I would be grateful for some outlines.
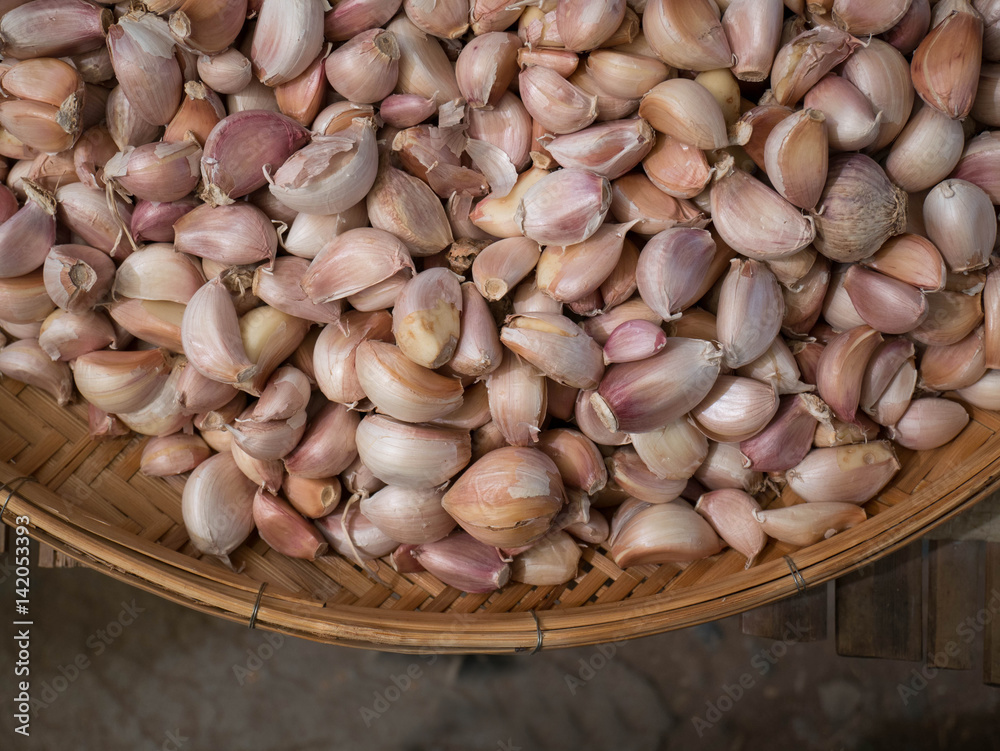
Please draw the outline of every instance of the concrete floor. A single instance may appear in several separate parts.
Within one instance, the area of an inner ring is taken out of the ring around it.
[[[0,700],[0,749],[34,749],[311,751],[320,749],[448,751],[723,749],[1000,749],[1000,689],[982,686],[979,671],[942,672],[914,695],[901,698],[898,686],[911,684],[917,663],[839,658],[831,640],[775,649],[777,643],[742,635],[737,618],[621,644],[513,657],[397,655],[328,646],[248,629],[185,609],[85,569],[32,570],[31,692],[37,701],[28,739],[14,733],[13,576],[8,574],[9,555],[0,558]]]

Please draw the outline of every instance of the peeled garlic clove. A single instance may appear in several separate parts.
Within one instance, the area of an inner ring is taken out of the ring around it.
[[[604,372],[603,354],[600,347],[577,325],[564,316],[539,313],[510,315],[500,333],[501,342],[518,356],[522,357],[557,382],[576,388],[592,389],[597,386]]]
[[[317,479],[303,478],[290,475],[286,475],[281,485],[281,490],[283,494],[295,509],[308,518],[317,519],[332,513],[338,505],[342,494],[341,484],[337,477]]]
[[[831,415],[829,409],[821,400],[809,393],[782,397],[779,408],[770,423],[758,434],[740,443],[739,450],[748,460],[752,469],[763,472],[783,472],[795,466],[804,459],[811,449],[818,422],[830,423]]]
[[[889,239],[876,253],[860,263],[865,266],[918,288],[929,292],[942,290],[947,272],[945,262],[937,248],[927,239],[915,234],[903,234]]]
[[[847,422],[852,421],[860,401],[862,383],[867,365],[872,355],[882,340],[880,333],[867,326],[858,326],[835,337],[825,348],[817,366],[816,383],[819,394],[839,418]]]
[[[545,375],[530,363],[509,351],[504,353],[501,363],[488,377],[487,383],[490,411],[497,426],[508,443],[519,446],[528,446],[536,441],[547,412],[547,392]]]
[[[867,412],[884,392],[904,364],[914,356],[914,347],[911,341],[900,338],[886,340],[875,349],[866,367],[863,379],[859,404]]]
[[[885,241],[904,230],[906,223],[906,194],[890,182],[881,168],[869,157],[859,154],[843,154],[830,160],[828,176],[818,207],[812,214],[816,225],[815,245],[819,252],[835,261],[846,262],[860,261],[874,254]]]
[[[812,502],[783,508],[765,509],[754,514],[766,534],[783,543],[799,546],[813,545],[837,533],[858,525],[867,518],[865,511],[858,506],[851,503],[835,502]]]
[[[753,361],[766,352],[780,329],[783,313],[783,301],[778,283],[773,274],[764,264],[754,260],[740,261],[734,259],[723,283],[718,315],[718,334],[727,367],[735,368]],[[745,321],[755,321],[755,326],[747,327]]]
[[[961,123],[948,117],[933,107],[923,106],[913,115],[895,141],[885,164],[885,170],[890,179],[906,191],[917,192],[930,188],[948,176],[959,162],[966,141]]]
[[[28,197],[23,207],[0,224],[0,278],[19,277],[39,269],[56,240],[56,225],[55,221],[56,205],[55,196],[29,180],[23,180],[23,185]]]
[[[809,502],[845,502],[862,504],[875,497],[901,468],[891,444],[885,440],[867,443],[816,449],[785,475],[789,487],[799,496]]]
[[[192,470],[211,456],[213,452],[199,436],[182,434],[151,438],[144,446],[140,462],[140,472],[150,476],[168,476],[181,474]]]
[[[253,509],[254,496],[256,489],[251,481],[244,476],[230,455],[221,453],[202,462],[192,473],[185,484],[182,496],[182,508],[184,523],[192,542],[201,552],[225,558],[241,544],[254,528]]]
[[[541,432],[536,447],[554,462],[566,487],[579,489],[588,494],[598,493],[607,482],[608,475],[604,460],[596,444],[581,432],[567,428],[561,428]]]
[[[454,240],[447,216],[439,198],[425,182],[391,166],[386,166],[380,170],[372,187],[366,198],[369,218],[373,227],[392,233],[403,241],[414,256],[425,256],[437,253],[449,246]]]
[[[783,18],[783,4],[777,0],[758,2],[751,0],[733,0],[722,15],[722,24],[736,60],[732,70],[735,76],[741,80],[755,82],[767,79],[779,45]]]
[[[271,193],[286,206],[301,213],[326,215],[335,214],[348,210],[365,198],[375,181],[378,167],[377,149],[374,130],[369,123],[362,121],[345,130],[330,136],[314,136],[311,143],[289,157],[277,170],[269,187]]]
[[[393,310],[393,333],[401,352],[416,364],[433,369],[445,364],[453,355],[459,339],[462,304],[462,295],[458,276],[447,269],[437,268],[422,272],[406,283],[395,302]]]
[[[752,565],[767,543],[767,536],[754,514],[761,511],[759,504],[748,494],[740,490],[732,489],[723,489],[706,493],[699,498],[695,506],[695,511],[705,518],[717,534],[732,548],[746,557],[746,569]]]
[[[744,378],[732,376],[719,376],[706,398],[689,413],[698,426],[709,438],[722,442],[737,442],[745,440],[760,432],[771,420],[778,408],[778,396],[772,388],[751,378]]]
[[[437,541],[420,545],[412,550],[412,555],[420,565],[447,585],[466,592],[492,592],[503,587],[510,580],[511,572],[510,565],[504,561],[496,547],[484,544],[468,534],[457,533]]]
[[[12,342],[0,350],[0,373],[9,377],[40,389],[54,397],[61,406],[68,404],[73,394],[73,379],[69,367],[65,362],[55,361],[41,348],[37,339],[27,338]]]
[[[963,119],[969,114],[975,97],[982,57],[983,33],[983,17],[967,0],[959,0],[948,5],[950,11],[924,38],[913,53],[911,72],[914,87],[923,100],[952,119]]]
[[[897,423],[889,428],[889,434],[892,439],[906,448],[919,451],[935,449],[955,439],[969,422],[969,416],[966,410],[960,403],[946,399],[936,398],[925,398],[912,401],[903,416]]]
[[[263,168],[283,164],[289,157],[309,141],[309,132],[290,118],[278,113],[258,110],[249,110],[231,114],[220,121],[212,130],[204,145],[201,165],[205,199],[216,204],[224,204],[250,193],[268,183]]]
[[[639,109],[639,115],[657,131],[671,136],[698,149],[710,150],[723,148],[729,144],[729,140],[725,120],[720,106],[708,89],[692,80],[677,78],[658,83],[643,97]]]
[[[816,238],[816,228],[813,222],[777,193],[742,170],[734,168],[732,158],[727,155],[717,165],[716,182],[712,185],[711,200],[713,223],[721,238],[735,250],[752,258],[763,260],[788,256],[809,245]]]
[[[927,347],[921,356],[919,370],[921,388],[933,391],[949,391],[961,389],[971,386],[986,373],[986,347],[984,339],[984,331],[981,327],[956,344],[932,346]]]
[[[781,105],[794,106],[815,83],[850,56],[862,43],[844,31],[830,26],[820,26],[802,33],[780,48],[776,54],[771,72],[771,86],[774,98]]]
[[[563,484],[556,464],[542,452],[535,449],[514,446],[496,449],[477,461],[464,472],[444,495],[442,505],[470,535],[484,543],[501,547],[518,547],[529,544],[543,537],[563,502]]]
[[[823,78],[806,92],[803,102],[805,108],[819,110],[825,115],[828,140],[830,149],[834,151],[855,151],[860,150],[871,144],[879,135],[879,124],[881,116],[876,114],[871,103],[859,89],[848,79],[831,73]]]
[[[927,304],[923,291],[906,283],[872,271],[868,271],[859,266],[851,265],[844,277],[844,287],[860,317],[871,327],[884,334],[904,334],[919,326],[927,315]]]
[[[261,5],[255,27],[250,55],[256,75],[265,85],[274,86],[288,82],[303,72],[314,59],[321,53],[323,41],[323,20],[324,4],[317,0],[293,0],[284,4],[269,0]]]
[[[585,170],[575,169],[562,169],[545,176],[525,192],[515,212],[515,222],[523,234],[543,245],[567,246],[582,242],[592,236],[599,229],[610,207],[611,192],[609,183],[606,179]]]
[[[842,75],[863,93],[871,103],[874,111],[882,114],[878,124],[878,137],[867,147],[870,152],[879,151],[892,143],[909,118],[914,98],[913,84],[910,77],[910,67],[905,57],[895,48],[880,39],[872,39],[868,44],[855,50],[846,61],[842,69]]]
[[[307,521],[287,502],[263,489],[258,489],[253,501],[253,519],[261,538],[273,549],[288,557],[313,560],[325,554],[329,546],[315,526]]]
[[[953,272],[961,272],[981,268],[987,264],[995,242],[997,233],[996,215],[989,197],[981,188],[963,180],[949,179],[938,184],[930,191],[924,201],[924,220],[929,238],[936,246]]]
[[[707,522],[686,503],[661,503],[649,505],[637,511],[622,524],[614,526],[609,542],[611,557],[617,565],[624,569],[637,565],[693,561],[716,554],[722,549],[723,544]]]
[[[776,191],[789,202],[803,209],[813,208],[819,200],[826,180],[828,147],[825,116],[820,110],[804,109],[779,122],[768,136],[765,146],[764,157],[767,174]]]
[[[155,349],[142,351],[112,351],[108,350],[90,353],[77,358],[72,368],[77,388],[83,397],[104,411],[115,414],[132,412],[140,409],[156,398],[170,370],[170,364],[163,350]]]
[[[419,545],[436,541],[445,537],[456,527],[456,522],[442,507],[443,491],[435,488],[418,490],[390,485],[361,500],[360,512],[392,539],[403,543]]]
[[[673,3],[668,0],[654,0],[647,4],[642,15],[642,27],[647,42],[661,60],[673,67],[690,70],[701,71],[731,66],[733,56],[726,33],[720,20],[718,7],[707,0],[695,0],[681,4]]]
[[[665,320],[678,318],[679,313],[694,303],[700,295],[702,285],[716,255],[716,244],[708,231],[698,229],[674,228],[658,233],[648,242],[640,254],[636,274],[636,280],[640,294],[647,305]]]
[[[468,432],[425,425],[413,425],[397,421],[385,416],[369,414],[358,425],[356,438],[358,452],[362,461],[376,477],[389,484],[417,488],[427,488],[441,485],[465,467],[471,456],[471,438]]]
[[[620,120],[594,125],[574,133],[558,136],[547,145],[547,150],[562,167],[586,169],[610,180],[618,178],[639,164],[652,148],[654,136],[652,129],[644,119]]]
[[[623,224],[604,223],[592,236],[581,242],[566,246],[548,245],[538,259],[535,278],[538,288],[547,295],[560,302],[575,303],[586,299],[598,292],[601,286],[613,273],[621,258],[626,240],[626,233],[633,223]]]
[[[721,353],[714,343],[694,339],[670,338],[661,353],[641,361],[611,365],[607,370],[596,392],[591,395],[591,404],[609,431],[645,432],[656,430],[677,419],[701,402],[711,389],[719,373]],[[675,389],[666,390],[661,387],[663,382],[678,384]]]
[[[184,351],[191,364],[205,376],[253,393],[252,381],[258,376],[260,369],[249,357],[240,334],[240,327],[233,302],[221,279],[216,277],[194,294],[185,309],[181,330]]]

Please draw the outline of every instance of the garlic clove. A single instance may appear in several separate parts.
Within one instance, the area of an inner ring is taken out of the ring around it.
[[[875,113],[881,113],[881,118],[878,122],[878,134],[875,140],[867,146],[868,151],[875,153],[890,145],[905,125],[910,115],[914,99],[914,92],[908,61],[898,50],[880,39],[873,38],[865,45],[854,50],[841,67],[841,75],[856,87],[869,100]]]
[[[446,492],[441,505],[471,535],[482,542],[500,547],[518,547],[529,544],[543,537],[549,529],[553,518],[563,504],[563,484],[556,464],[542,452],[532,448],[509,446],[492,451],[467,469]]]
[[[527,446],[537,441],[547,410],[547,390],[545,375],[532,364],[511,352],[505,350],[501,363],[486,379],[490,410],[494,422],[508,443],[518,446]]]
[[[234,443],[253,458],[265,461],[273,461],[281,459],[287,455],[298,445],[306,429],[307,418],[304,410],[284,420],[255,421],[248,412],[230,424],[224,426],[232,433]]]
[[[345,41],[365,30],[383,26],[400,10],[401,0],[346,0],[338,3],[324,14],[324,35],[327,40],[334,42]]]
[[[859,89],[848,79],[831,73],[824,77],[806,92],[803,102],[805,108],[821,111],[825,115],[828,140],[830,149],[834,151],[858,151],[868,146],[878,137],[881,114],[874,111],[871,103]]]
[[[964,119],[971,110],[977,87],[982,56],[983,34],[983,17],[967,0],[958,0],[948,4],[948,14],[931,29],[914,51],[911,66],[911,74],[915,90],[926,103],[953,119]]]
[[[782,397],[779,407],[772,420],[762,431],[740,443],[739,450],[747,459],[754,470],[762,472],[783,472],[792,468],[802,461],[812,448],[814,435],[819,423],[829,423],[832,417],[829,408],[818,398],[810,394],[799,394]]]
[[[185,309],[181,330],[184,351],[192,366],[209,378],[254,393],[253,381],[261,370],[249,357],[240,334],[240,327],[234,304],[221,279],[217,277],[203,285],[201,289],[193,295]]]
[[[492,592],[503,587],[510,580],[511,568],[495,547],[484,544],[468,534],[456,533],[438,541],[417,546],[412,551],[412,555],[420,565],[447,585],[466,592]]]
[[[327,56],[323,64],[327,79],[335,91],[349,101],[359,103],[377,103],[392,93],[398,79],[400,51],[394,33],[378,28],[373,28],[359,33]]]
[[[689,201],[674,198],[667,195],[643,175],[634,172],[616,180],[612,184],[611,214],[619,222],[638,221],[631,229],[637,234],[651,236],[663,230],[677,226],[704,228],[708,223],[704,212]]]
[[[368,214],[372,227],[391,233],[403,241],[413,256],[433,255],[449,246],[454,241],[447,215],[439,198],[425,182],[391,166],[387,165],[379,171],[371,189],[366,198]]]
[[[400,51],[398,83],[395,90],[399,93],[419,95],[436,101],[439,106],[446,102],[460,98],[462,95],[457,83],[454,67],[438,40],[417,27],[406,15],[400,14],[385,27],[395,35]]]
[[[52,194],[29,180],[23,180],[23,186],[28,195],[24,205],[0,225],[0,278],[20,277],[38,269],[46,259],[49,249],[56,243],[56,201]]]
[[[320,303],[342,299],[361,292],[389,279],[401,271],[413,274],[413,264],[409,251],[402,241],[390,233],[376,228],[357,228],[338,235],[328,242],[313,260],[301,282],[302,288],[313,302]]]
[[[987,264],[997,236],[996,213],[988,195],[979,187],[963,180],[949,179],[938,184],[929,192],[924,200],[923,214],[928,236],[940,252],[952,272],[961,272],[981,268]]]
[[[268,0],[261,4],[254,29],[250,54],[255,74],[265,85],[274,86],[288,82],[302,73],[321,52],[323,43],[323,20],[324,4],[315,0],[293,0],[280,4],[274,0]]]
[[[780,329],[783,313],[783,300],[777,280],[764,264],[754,260],[740,261],[734,259],[723,283],[718,314],[718,334],[727,367],[736,368],[755,360],[767,351]],[[745,321],[754,321],[756,325],[751,328],[745,325]]]
[[[687,484],[687,480],[683,479],[679,480],[659,477],[650,470],[632,447],[625,446],[618,449],[606,460],[609,473],[609,481],[630,496],[647,503],[667,503],[679,497]]]
[[[771,420],[778,408],[778,396],[771,387],[753,379],[724,375],[719,377],[707,395],[690,413],[700,430],[713,440],[732,443],[747,440],[761,431]]]
[[[626,52],[619,49],[602,48],[591,51],[586,57],[584,64],[590,78],[600,91],[611,97],[630,100],[639,99],[656,85],[669,77],[670,67],[654,57]],[[526,64],[529,59],[527,49],[518,54],[522,64]],[[567,55],[563,52],[534,50],[535,55],[546,52],[550,55],[558,54]],[[575,63],[572,70],[557,70],[563,75],[570,76],[576,68]]]
[[[741,146],[746,153],[760,170],[765,170],[764,153],[766,142],[772,130],[782,121],[793,114],[792,109],[772,102],[768,102],[752,108],[745,112],[730,129],[730,144]]]
[[[174,249],[180,252],[230,265],[244,265],[274,258],[278,243],[276,231],[272,223],[261,210],[249,203],[240,202],[235,204],[215,206],[203,204],[182,216],[174,225]]]
[[[263,489],[258,489],[253,501],[253,519],[261,538],[272,548],[283,555],[293,558],[313,560],[325,554],[330,547],[315,526],[302,517],[288,502]]]
[[[224,95],[235,94],[246,88],[253,76],[250,61],[237,49],[231,47],[214,55],[202,55],[198,58],[197,67],[201,80],[214,91]]]
[[[825,423],[821,423],[817,426],[813,440],[813,445],[817,447],[832,447],[845,445],[867,443],[878,438],[881,427],[864,414],[857,414],[854,422],[848,423],[835,418]]]
[[[642,98],[639,108],[639,116],[646,120],[656,131],[673,137],[682,142],[703,150],[721,149],[729,144],[725,119],[721,108],[708,89],[696,82],[688,79],[676,78],[661,82],[648,91]]]
[[[884,392],[904,364],[914,356],[915,349],[911,341],[900,338],[893,338],[883,342],[875,349],[866,367],[862,381],[861,394],[859,404],[865,411],[869,410]]]
[[[707,456],[693,477],[696,481],[709,490],[717,490],[727,488],[742,489],[753,495],[760,491],[764,486],[764,479],[761,472],[750,468],[750,462],[740,451],[740,444],[720,443],[710,442]]]
[[[773,128],[765,144],[764,158],[767,174],[776,191],[789,202],[806,210],[815,207],[820,198],[827,176],[828,141],[824,114],[820,111],[807,108],[784,119]]]
[[[286,474],[280,487],[284,496],[295,509],[308,518],[317,519],[330,514],[336,509],[339,504],[342,493],[341,483],[337,477],[322,478],[316,479],[304,478]]]
[[[358,452],[362,461],[378,479],[389,484],[415,488],[425,488],[438,486],[447,481],[465,467],[471,456],[471,438],[469,432],[431,426],[404,423],[385,416],[370,414],[359,423],[356,438]]]
[[[144,300],[161,300],[186,304],[206,281],[198,263],[189,256],[176,251],[170,245],[151,245],[145,247],[141,253],[133,253],[120,264],[115,277],[113,295]]]
[[[562,169],[545,176],[525,192],[517,205],[514,220],[521,232],[542,245],[568,246],[585,241],[599,230],[610,207],[610,184],[606,179],[585,170],[575,169]]]
[[[206,554],[218,556],[228,561],[228,555],[240,546],[254,528],[253,511],[255,488],[252,482],[244,476],[230,455],[221,453],[204,461],[193,471],[185,485],[182,496],[182,508],[184,524],[192,542],[198,550]]]
[[[325,396],[332,401],[350,405],[366,397],[358,381],[355,370],[356,347],[365,339],[376,339],[382,341],[391,341],[391,315],[385,310],[371,313],[348,311],[343,315],[340,326],[326,326],[320,333],[314,350],[313,363],[317,384]]]
[[[492,372],[498,367],[503,356],[503,350],[492,315],[486,302],[474,284],[468,282],[461,284],[462,300],[462,312],[460,332],[454,352],[447,365],[448,369],[461,375],[480,378]]]
[[[132,252],[121,228],[130,224],[132,217],[131,207],[118,197],[110,202],[104,190],[88,187],[80,183],[71,183],[58,188],[55,193],[57,201],[57,219],[80,237],[86,244],[99,249],[116,259],[123,259]]]
[[[716,255],[716,244],[709,232],[700,229],[672,228],[660,232],[647,242],[640,255],[636,272],[636,281],[643,300],[659,315],[665,320],[672,320],[697,300],[702,290],[702,286]]]
[[[655,143],[642,161],[643,170],[656,187],[670,196],[689,199],[697,196],[706,188],[714,172],[709,166],[705,152],[668,135],[661,133],[656,136]]]
[[[733,54],[723,25],[720,20],[718,7],[707,0],[695,0],[681,4],[670,2],[666,0],[653,0],[646,5],[642,17],[642,29],[647,42],[659,58],[672,67],[698,71],[729,67],[732,63]]]
[[[957,396],[967,403],[979,408],[993,410],[1000,409],[1000,374],[993,370],[987,370],[986,374],[975,383],[970,386],[956,392]]]
[[[308,378],[299,370],[291,366],[284,366],[275,371],[268,380],[252,413],[252,418],[259,421],[285,419],[307,407],[311,394],[311,387]]]
[[[150,476],[169,476],[191,471],[211,456],[213,452],[199,436],[180,434],[152,438],[144,446],[140,462],[140,472]]]
[[[467,113],[468,129],[468,136],[472,139],[484,141],[501,149],[508,157],[512,165],[518,170],[524,169],[530,162],[532,119],[519,98],[513,92],[505,91],[500,97],[492,109],[473,108]],[[418,124],[414,123],[393,122],[386,118],[397,118],[393,111],[403,103],[396,105],[392,96],[382,102],[379,113],[386,122],[400,127]],[[422,111],[415,102],[410,105],[415,111],[411,119],[415,119]],[[424,120],[431,113],[428,112],[416,122]]]
[[[627,232],[632,223],[622,224],[605,223],[588,239],[568,246],[548,245],[538,258],[535,279],[540,291],[561,302],[573,303],[597,292],[614,271],[623,253]]]
[[[337,300],[317,304],[308,298],[301,284],[309,270],[309,262],[302,258],[283,256],[275,259],[271,270],[264,265],[257,267],[254,273],[252,290],[254,295],[270,306],[286,314],[316,323],[337,324],[340,320],[342,308],[341,301]]]
[[[666,346],[657,355],[638,362],[611,365],[607,370],[597,390],[590,395],[591,405],[609,431],[646,432],[656,430],[677,419],[701,402],[710,391],[718,375],[722,357],[718,347],[710,342],[675,337],[668,340]],[[661,387],[664,382],[677,385],[667,391]]]
[[[589,126],[598,117],[598,96],[589,93],[579,86],[565,79],[552,69],[539,66],[529,66],[518,74],[518,85],[522,103],[527,111],[547,132],[559,135],[573,133]]]
[[[855,49],[861,46],[861,42],[843,30],[829,26],[820,26],[803,32],[781,47],[776,54],[771,72],[771,88],[776,103],[793,107],[810,88],[840,63],[851,56]]]
[[[60,309],[53,312],[43,323],[37,338],[38,344],[53,360],[70,361],[82,355],[109,347],[116,339],[114,327],[103,313],[91,310],[78,313],[69,313]]]
[[[769,539],[754,515],[762,509],[753,497],[743,491],[734,489],[723,489],[706,493],[699,498],[695,506],[695,511],[705,518],[713,529],[729,546],[747,558],[745,569],[751,567]]]
[[[622,362],[635,362],[654,355],[666,346],[667,337],[661,327],[647,321],[635,320],[626,322],[615,329],[603,347],[603,356],[605,365]]]
[[[862,504],[874,498],[899,470],[900,466],[891,443],[884,441],[875,441],[870,443],[815,449],[801,462],[785,474],[788,485],[798,496],[809,502],[842,502]]]
[[[515,556],[511,564],[511,579],[534,586],[551,586],[565,584],[576,577],[581,556],[580,546],[564,531],[556,531],[550,533],[527,550]]]
[[[586,436],[599,445],[614,446],[627,444],[631,440],[629,434],[619,431],[612,431],[608,429],[594,408],[591,399],[595,391],[579,390],[575,403],[573,416],[577,426]]]
[[[201,148],[195,139],[171,143],[161,142],[147,144],[137,147],[128,147],[108,160],[104,168],[104,179],[120,189],[140,199],[161,202],[171,202],[185,197],[196,187],[200,176],[199,163]]]
[[[946,290],[927,294],[927,300],[929,311],[926,319],[919,327],[910,333],[910,337],[916,341],[928,345],[942,345],[955,344],[970,334],[983,321],[982,292],[968,294]]]
[[[964,146],[964,150],[958,163],[951,175],[952,178],[968,181],[982,188],[990,197],[994,204],[1000,203],[1000,185],[997,181],[997,167],[1000,162],[1000,142],[994,132],[986,131],[968,141]]]
[[[284,468],[281,460],[264,460],[255,458],[242,449],[243,448],[234,439],[230,443],[230,450],[234,459],[241,470],[256,486],[263,488],[272,493],[277,493],[281,486],[284,475]]]
[[[723,544],[706,520],[685,503],[662,503],[648,505],[640,509],[619,526],[612,523],[612,533],[608,542],[612,559],[622,570],[636,565],[693,561],[716,554],[722,549]]]
[[[458,524],[442,507],[443,490],[435,488],[419,490],[389,485],[370,496],[360,500],[360,512],[391,538],[402,543],[418,545],[443,540]]]
[[[608,474],[603,457],[596,444],[581,432],[567,428],[559,428],[542,432],[538,438],[537,447],[555,463],[566,488],[577,488],[589,495],[599,492],[607,482]]]
[[[400,351],[413,362],[426,368],[438,368],[450,360],[457,346],[461,327],[462,295],[459,277],[447,269],[432,268],[418,274],[406,283],[395,302],[393,310],[393,333]]]
[[[500,333],[501,342],[510,350],[538,368],[549,377],[562,384],[576,388],[591,389],[598,385],[604,372],[603,354],[600,347],[577,325],[563,316],[540,313],[510,315]]]
[[[893,278],[929,292],[938,291],[944,287],[947,270],[944,259],[933,243],[921,236],[907,233],[888,239],[876,253],[860,263],[865,266]]]
[[[961,123],[948,117],[933,107],[923,106],[912,116],[895,141],[885,164],[886,173],[893,182],[908,192],[917,192],[928,189],[947,177],[959,162],[965,143],[965,137]]]
[[[900,420],[911,402],[918,377],[918,373],[912,361],[908,360],[902,364],[883,392],[873,403],[871,407],[865,410],[878,424],[886,426],[893,425]]]
[[[61,406],[68,404],[73,395],[73,379],[69,367],[65,362],[55,361],[41,348],[37,339],[28,338],[12,342],[0,350],[0,373],[9,377],[40,389],[54,397]]]
[[[813,545],[837,533],[858,525],[867,518],[865,511],[854,504],[838,502],[826,502],[822,503],[806,503],[783,508],[766,509],[755,513],[755,518],[759,521],[764,532],[779,541],[790,545],[803,546]]]
[[[70,312],[82,312],[93,309],[98,303],[102,302],[111,290],[115,274],[114,263],[108,256],[97,249],[82,245],[54,245],[49,252],[42,269],[46,292],[58,306]]]
[[[472,265],[472,276],[476,287],[485,300],[494,301],[501,299],[533,270],[539,259],[541,248],[536,241],[524,237],[513,237],[500,240],[489,245],[477,255]]]
[[[83,397],[104,411],[115,414],[133,412],[145,406],[155,399],[170,371],[168,356],[161,349],[129,352],[107,350],[90,353],[77,358],[73,365],[73,374],[77,388]]]
[[[919,369],[921,388],[931,391],[950,391],[965,388],[972,385],[984,375],[987,369],[985,335],[983,327],[979,328],[956,344],[948,345],[928,346],[921,355]]]
[[[299,441],[283,458],[286,471],[292,476],[314,479],[321,479],[336,475],[346,470],[357,457],[357,445],[355,435],[360,419],[358,413],[351,411],[344,405],[328,403],[313,415]]]
[[[852,265],[844,276],[844,288],[859,316],[872,328],[884,334],[904,334],[919,326],[927,315],[928,310],[924,293],[911,285],[873,271],[866,270],[860,266]]]
[[[615,179],[627,173],[642,161],[653,146],[654,134],[649,124],[641,118],[627,120],[619,120],[594,125],[570,134],[558,136],[547,145],[547,149],[561,167],[586,169],[610,180]]]
[[[900,420],[889,429],[889,437],[906,448],[919,451],[935,449],[955,439],[969,422],[969,415],[960,403],[946,399],[932,398],[919,399],[912,401]]]
[[[347,504],[341,509],[315,520],[314,524],[329,544],[332,550],[345,558],[359,562],[379,558],[389,554],[399,545],[367,519],[360,511],[357,505]]]
[[[748,0],[733,0],[722,15],[722,24],[736,60],[732,70],[738,79],[745,81],[756,82],[765,80],[768,76],[780,43],[784,6],[779,0],[769,0],[759,3]]]
[[[499,103],[517,72],[517,61],[521,45],[520,39],[514,34],[497,31],[476,36],[462,48],[455,65],[455,71],[458,87],[469,106],[473,108],[493,108]]]
[[[463,390],[458,380],[442,376],[413,362],[396,346],[377,341],[365,341],[360,344],[356,351],[356,370],[359,381],[367,396],[381,412],[400,420],[414,423],[431,421],[449,414],[461,406]]]
[[[825,348],[817,366],[816,384],[819,395],[830,407],[836,416],[848,423],[852,420],[859,405],[864,374],[872,355],[882,340],[879,332],[867,326],[859,326],[836,336]]]
[[[830,261],[824,257],[818,256],[808,274],[790,287],[782,286],[781,290],[784,302],[785,312],[782,321],[783,331],[804,337],[815,325],[819,319],[831,280]]]

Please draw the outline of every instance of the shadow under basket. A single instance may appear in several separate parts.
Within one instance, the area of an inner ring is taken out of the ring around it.
[[[599,644],[655,634],[730,616],[786,597],[859,568],[924,535],[928,530],[979,501],[1000,485],[1000,415],[970,407],[971,422],[956,440],[937,451],[915,452],[897,448],[902,467],[891,485],[864,507],[870,517],[865,523],[809,547],[797,548],[771,541],[752,569],[744,570],[744,557],[732,550],[686,565],[649,565],[620,570],[602,548],[585,550],[578,578],[563,586],[536,587],[513,582],[490,594],[464,594],[427,574],[399,575],[384,561],[373,561],[378,580],[353,562],[334,554],[309,562],[284,558],[254,534],[231,557],[237,574],[212,557],[201,556],[189,541],[181,516],[182,478],[151,478],[138,472],[145,438],[133,436],[93,442],[88,435],[86,404],[62,408],[40,391],[7,379],[0,387],[0,502],[3,522],[14,527],[16,517],[28,517],[28,534],[64,555],[112,577],[191,608],[254,627],[329,643],[399,652],[511,653]],[[783,494],[762,499],[762,505],[775,508],[800,502],[787,488]]]

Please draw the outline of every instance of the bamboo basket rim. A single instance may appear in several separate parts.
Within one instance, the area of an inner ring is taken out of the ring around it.
[[[322,602],[288,594],[265,583],[253,588],[250,579],[148,540],[99,519],[68,503],[52,490],[19,474],[10,464],[0,464],[0,487],[3,522],[14,527],[17,516],[29,516],[29,535],[90,568],[189,608],[262,629],[338,645],[407,653],[533,653],[540,649],[576,647],[627,640],[719,619],[781,599],[863,567],[905,545],[984,498],[1000,486],[1000,432],[994,432],[960,465],[964,473],[958,481],[954,470],[930,482],[922,481],[910,496],[870,517],[864,524],[748,570],[656,594],[563,609],[469,613],[409,611]],[[995,425],[997,420],[981,410],[970,408],[972,415]]]

